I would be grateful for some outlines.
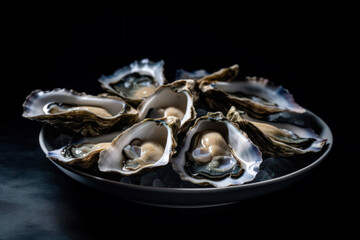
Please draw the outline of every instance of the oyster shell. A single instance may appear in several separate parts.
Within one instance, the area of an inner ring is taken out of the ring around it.
[[[143,59],[120,69],[110,76],[102,76],[99,80],[103,88],[111,93],[92,96],[63,89],[56,89],[52,91],[35,91],[28,96],[24,104],[24,117],[45,122],[57,127],[63,127],[86,136],[97,136],[68,140],[75,135],[61,134],[67,138],[53,137],[58,140],[48,149],[63,147],[47,152],[47,157],[55,161],[84,168],[90,168],[87,172],[94,170],[99,175],[98,167],[101,172],[114,172],[123,175],[133,175],[161,166],[167,166],[150,173],[176,179],[178,186],[193,187],[193,184],[181,182],[177,175],[183,180],[197,184],[223,187],[242,184],[253,180],[258,172],[263,157],[273,156],[275,160],[295,155],[321,151],[326,143],[326,139],[322,139],[306,126],[312,126],[304,114],[297,118],[305,109],[298,105],[290,93],[282,87],[275,86],[266,79],[253,77],[242,81],[235,80],[238,74],[239,66],[233,65],[210,74],[204,70],[189,72],[182,70],[177,71],[175,82],[167,84],[164,76],[163,61],[153,62]],[[183,144],[179,149],[179,154],[175,156],[176,137],[183,139]],[[122,177],[121,181],[127,182],[134,176]],[[122,132],[103,134],[115,130],[125,130]],[[216,109],[223,112],[207,113]],[[197,101],[203,98],[207,101]],[[136,110],[128,104],[138,108]],[[278,122],[265,122],[273,120]]]
[[[172,164],[173,168],[180,176],[182,180],[202,185],[212,185],[216,187],[224,187],[232,185],[238,185],[253,180],[259,170],[259,166],[262,161],[262,155],[257,146],[254,145],[244,132],[238,129],[235,125],[225,118],[221,112],[211,113],[203,117],[197,119],[194,125],[190,128],[185,137],[183,145],[176,157],[172,159]]]
[[[209,81],[231,81],[235,79],[237,77],[239,68],[238,63],[227,68],[223,68],[213,73],[209,74],[206,70],[202,69],[196,70],[192,72],[187,71],[183,69],[178,69],[176,72],[176,80],[185,79],[192,79],[198,81],[196,82]]]
[[[215,81],[219,81],[223,82],[232,81],[237,77],[239,68],[238,63],[227,68],[223,68],[211,74],[205,76],[197,80],[199,82],[203,82],[208,81],[212,82]]]
[[[177,117],[180,121],[180,127],[179,131],[186,129],[189,124],[192,120],[196,118],[196,114],[194,106],[193,97],[190,91],[194,83],[195,84],[193,80],[181,80],[171,84],[162,86],[140,104],[137,109],[139,114],[137,119],[142,120],[148,118],[156,119],[160,118]]]
[[[100,171],[107,172],[114,172],[126,175],[136,174],[144,169],[157,167],[166,165],[171,157],[175,152],[176,143],[173,136],[172,128],[162,120],[145,119],[145,120],[134,125],[120,134],[114,139],[110,148],[101,152],[98,164]]]
[[[145,98],[152,94],[158,87],[166,83],[166,80],[164,75],[163,70],[164,61],[154,62],[147,59],[144,59],[140,61],[135,61],[128,66],[123,67],[114,72],[115,73],[109,76],[102,75],[99,81],[104,89],[110,92],[118,95],[130,103],[136,106]]]
[[[174,88],[178,90],[178,91],[185,90],[189,91],[193,95],[197,92],[196,85],[196,81],[191,79],[181,79],[173,82],[165,85],[165,86]]]
[[[94,136],[102,134],[114,129],[120,129],[136,121],[137,115],[137,111],[120,98],[116,97],[102,96],[93,96],[82,93],[78,93],[72,90],[60,89],[55,89],[50,91],[35,90],[27,97],[23,105],[24,108],[23,117],[33,120],[41,121],[57,127],[63,127],[71,130],[76,133],[80,133],[84,136]]]
[[[250,120],[244,119],[241,111],[237,111],[235,107],[231,107],[226,117],[231,121],[237,123],[240,129],[247,133],[249,137],[260,149],[263,154],[280,157],[288,157],[299,154],[304,154],[310,152],[319,152],[323,148],[327,141],[321,138],[312,131],[314,130],[307,128],[303,128],[287,123],[270,123],[257,120]]]
[[[212,109],[224,111],[222,112],[225,113],[233,106],[245,111],[250,115],[256,118],[264,118],[271,114],[287,111],[290,112],[302,113],[306,110],[298,105],[289,91],[281,86],[276,86],[264,78],[248,77],[247,76],[246,81],[233,81],[234,71],[229,68],[220,70],[221,74],[214,74],[206,76],[199,80],[199,87],[204,94],[207,102]],[[224,99],[224,101],[217,101],[217,99]]]
[[[75,165],[86,169],[91,167],[99,158],[99,153],[104,150],[109,148],[113,139],[121,132],[115,132],[94,137],[83,137],[79,139],[73,139],[66,145],[58,149],[47,152],[46,156],[50,159],[56,161],[69,165]]]

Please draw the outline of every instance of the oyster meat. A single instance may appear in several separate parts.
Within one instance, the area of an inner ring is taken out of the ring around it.
[[[262,155],[257,146],[256,147],[245,134],[224,117],[220,111],[216,113],[210,113],[203,117],[197,119],[195,123],[188,131],[184,139],[183,145],[176,157],[172,159],[172,164],[173,168],[180,176],[182,180],[204,185],[212,185],[216,187],[224,187],[232,185],[236,185],[251,181],[256,175],[262,160]]]
[[[107,96],[92,96],[70,90],[62,89],[55,89],[51,91],[34,90],[27,98],[23,105],[24,108],[23,117],[48,123],[56,127],[64,127],[76,133],[79,133],[85,136],[94,136],[102,134],[115,129],[122,128],[127,125],[134,123],[137,118],[137,111],[120,98]]]
[[[146,119],[141,122],[134,125],[123,132],[113,140],[111,147],[105,150],[100,153],[100,158],[98,162],[99,170],[105,172],[116,172],[125,175],[135,174],[147,168],[152,168],[166,165],[171,157],[175,152],[176,143],[174,139],[172,128],[164,121],[166,119],[158,120]]]
[[[134,105],[138,105],[142,100],[150,95],[160,86],[166,83],[166,80],[164,75],[163,70],[164,61],[154,62],[147,59],[144,59],[140,61],[135,61],[128,66],[118,69],[113,75],[107,76],[102,76],[99,81],[104,89],[110,92],[114,93],[118,95],[127,101]]]
[[[219,132],[212,130],[205,130],[194,137],[194,143],[192,149],[187,156],[189,160],[188,165],[188,170],[192,176],[197,177],[206,177],[215,179],[219,178],[220,179],[228,176],[233,177],[238,177],[242,174],[243,170],[241,167],[241,163],[231,154],[232,150],[223,137]]]
[[[122,150],[125,156],[124,165],[124,169],[135,170],[150,164],[153,164],[159,160],[164,153],[164,146],[155,140],[151,140],[143,141],[139,139],[135,139],[128,145]]]
[[[166,118],[169,124],[168,118],[173,122],[173,118],[168,117],[173,117],[177,118],[180,122],[180,130],[184,130],[190,122],[192,120],[196,118],[196,114],[195,109],[193,105],[193,97],[190,91],[186,88],[176,88],[171,85],[164,85],[155,92],[141,103],[138,107],[138,113],[139,111],[138,119],[141,120],[148,118],[156,119],[161,118]]]
[[[63,113],[74,111],[84,111],[91,112],[101,117],[109,118],[114,117],[107,110],[101,107],[85,106],[78,106],[69,104],[59,103],[49,102],[51,103],[46,104],[43,109],[44,113],[48,114],[52,114]]]

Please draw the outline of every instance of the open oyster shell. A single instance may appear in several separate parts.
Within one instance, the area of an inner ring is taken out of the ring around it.
[[[69,165],[75,165],[86,169],[91,167],[99,158],[99,153],[104,150],[108,149],[111,145],[112,140],[121,133],[119,132],[115,132],[111,133],[93,137],[83,137],[79,139],[73,139],[66,145],[58,149],[53,150],[48,152],[46,156],[50,159],[56,161]]]
[[[247,133],[249,137],[260,149],[263,154],[278,157],[288,157],[299,154],[304,154],[310,152],[318,152],[322,150],[327,141],[319,137],[312,129],[299,127],[288,123],[273,123],[256,120],[251,121],[243,118],[241,111],[237,111],[235,107],[231,107],[226,117],[231,121],[237,123],[240,129]]]
[[[98,164],[99,170],[105,172],[115,172],[124,175],[136,174],[142,170],[167,165],[171,157],[175,152],[176,142],[174,138],[172,128],[166,124],[165,119],[159,120],[145,119],[145,120],[132,126],[117,136],[113,141],[110,148],[101,152]]]
[[[165,61],[153,62],[148,59],[144,59],[140,61],[135,61],[128,66],[123,67],[114,72],[115,73],[109,76],[102,75],[99,81],[104,89],[110,92],[118,95],[124,99],[128,102],[136,106],[145,98],[152,94],[158,87],[166,83],[163,66]]]
[[[224,117],[222,113],[218,112],[216,113],[210,113],[203,117],[197,119],[195,123],[188,131],[184,139],[183,145],[176,157],[171,160],[173,168],[180,176],[182,180],[202,185],[212,185],[216,187],[224,187],[232,185],[238,185],[253,180],[259,170],[259,166],[262,161],[262,155],[257,146],[254,145],[244,132],[240,130],[232,123]],[[210,140],[216,145],[209,145],[207,149],[222,149],[216,144],[220,142],[223,146],[225,141],[228,149],[223,149],[225,153],[231,152],[231,154],[226,154],[220,153],[222,156],[216,154],[212,155],[208,153],[204,147],[198,147],[194,148],[194,141],[196,145],[199,134],[209,133],[213,136],[222,136],[223,140],[216,139]],[[224,168],[215,165],[219,162],[213,161],[221,156],[224,164],[220,163]],[[227,172],[221,172],[223,168]],[[196,161],[189,159],[193,157]],[[219,171],[221,175],[220,178],[218,175]],[[231,176],[235,172],[235,176]],[[236,164],[233,163],[235,159]],[[226,167],[230,164],[230,167]],[[205,164],[199,163],[204,162]]]
[[[271,83],[265,78],[247,77],[245,81],[233,81],[236,76],[234,73],[235,72],[231,67],[222,69],[218,72],[205,76],[198,80],[199,84],[199,87],[203,93],[207,102],[212,109],[216,110],[220,110],[225,113],[233,106],[245,111],[250,115],[256,118],[264,118],[271,114],[287,111],[290,112],[302,113],[306,110],[298,105],[289,91],[281,86],[277,86]],[[217,101],[217,99],[223,99],[223,101]]]
[[[180,125],[178,130],[181,131],[185,130],[189,125],[190,122],[196,118],[196,114],[194,106],[193,96],[191,92],[195,84],[193,80],[180,80],[170,84],[162,86],[140,104],[137,109],[139,114],[137,119],[142,120],[148,118],[156,119],[161,118],[167,118],[171,116],[176,117],[180,120]]]
[[[143,59],[120,69],[110,76],[102,76],[99,81],[107,93],[94,96],[63,89],[56,89],[52,91],[34,91],[27,98],[24,104],[24,117],[44,122],[60,128],[66,133],[65,128],[88,137],[82,137],[78,135],[70,134],[64,139],[54,136],[58,141],[54,148],[61,147],[47,152],[47,157],[55,161],[95,171],[96,175],[100,171],[118,173],[122,175],[135,175],[158,167],[169,165],[151,174],[177,175],[183,180],[197,184],[224,187],[241,184],[252,181],[257,174],[263,157],[274,156],[274,161],[295,155],[321,151],[326,143],[326,139],[322,139],[306,126],[315,126],[308,123],[304,109],[295,102],[293,96],[285,89],[270,83],[267,79],[252,77],[242,81],[236,80],[240,68],[237,64],[210,74],[204,70],[189,72],[180,69],[176,75],[177,81],[167,84],[164,76],[163,61],[153,62]],[[177,156],[175,150],[177,137],[184,140]],[[206,114],[210,110],[219,112]],[[194,186],[187,182],[184,186]],[[196,113],[202,117],[196,119]]]
[[[80,133],[84,136],[96,136],[115,129],[120,129],[136,121],[137,117],[137,111],[120,98],[116,97],[102,96],[93,96],[82,93],[78,93],[72,90],[60,89],[55,89],[50,91],[35,90],[27,97],[23,105],[24,108],[23,117],[33,120],[41,121],[57,127],[67,128],[76,133]]]

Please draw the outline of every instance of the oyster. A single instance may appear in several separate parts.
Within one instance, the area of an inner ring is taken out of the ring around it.
[[[107,172],[116,172],[125,175],[135,174],[147,168],[152,168],[166,165],[171,157],[175,152],[176,143],[173,136],[172,128],[162,120],[157,120],[147,119],[134,125],[120,134],[114,139],[110,148],[101,152],[98,164],[100,171]]]
[[[189,79],[180,79],[166,85],[165,86],[177,89],[178,91],[185,90],[189,91],[193,96],[196,92],[197,94],[196,84],[195,80]]]
[[[92,96],[70,90],[62,89],[55,89],[51,91],[34,90],[27,98],[23,105],[24,108],[23,117],[48,123],[56,127],[64,127],[85,136],[94,136],[102,134],[114,129],[121,128],[136,121],[137,115],[137,111],[130,106],[120,98],[116,97],[102,96]]]
[[[78,139],[73,139],[66,145],[58,149],[47,152],[47,158],[69,165],[74,165],[78,166],[82,168],[90,168],[99,158],[99,153],[104,150],[109,148],[113,139],[121,132],[115,132],[94,137],[85,137]]]
[[[197,119],[194,125],[190,128],[185,137],[183,145],[177,156],[171,160],[173,168],[180,176],[182,180],[204,185],[212,185],[216,187],[224,187],[232,185],[238,185],[253,180],[259,170],[259,166],[262,161],[262,155],[257,146],[254,145],[244,132],[240,130],[232,123],[225,118],[221,112],[211,113],[203,117]]]
[[[202,82],[211,81],[209,82],[218,81],[224,82],[227,81],[232,81],[237,77],[239,68],[238,63],[227,68],[223,68],[213,73],[202,77],[203,78],[198,79],[198,82]]]
[[[223,68],[213,73],[209,74],[206,70],[202,69],[196,70],[192,72],[187,71],[183,69],[178,69],[176,72],[176,80],[183,79],[191,79],[195,80],[199,82],[206,81],[231,81],[235,79],[238,74],[238,70],[239,68],[238,64],[233,65],[227,68]]]
[[[256,118],[264,118],[271,114],[287,111],[290,112],[302,113],[306,110],[298,105],[289,91],[281,86],[276,86],[264,78],[248,77],[247,76],[246,81],[233,81],[234,71],[230,68],[220,70],[222,73],[219,78],[216,74],[206,76],[199,80],[199,87],[204,94],[207,102],[212,109],[224,111],[222,112],[225,113],[233,106],[245,111],[250,115]],[[224,101],[217,101],[217,99],[224,99]]]
[[[239,128],[248,134],[251,140],[259,147],[263,154],[280,157],[289,157],[298,154],[302,154],[310,152],[320,152],[326,143],[326,139],[323,139],[314,133],[312,129],[299,127],[288,123],[269,123],[257,120],[248,120],[243,117],[241,111],[237,111],[235,107],[231,107],[227,115],[228,119],[238,124]]]
[[[141,103],[138,107],[138,113],[139,111],[138,119],[142,120],[146,118],[150,118],[154,119],[163,118],[169,119],[169,117],[177,117],[180,121],[180,130],[184,130],[188,125],[190,121],[196,118],[196,114],[195,109],[193,105],[193,96],[189,90],[192,88],[187,85],[193,86],[188,82],[193,82],[193,80],[179,80],[183,83],[174,83],[160,87],[154,94],[150,96]]]
[[[264,78],[248,77],[244,81],[236,80],[240,68],[237,64],[210,74],[204,70],[189,72],[179,69],[176,74],[176,80],[168,85],[164,76],[163,61],[155,62],[143,59],[120,69],[110,76],[101,76],[99,82],[108,93],[92,96],[70,90],[60,89],[45,91],[36,90],[28,96],[24,104],[24,117],[44,122],[62,129],[48,133],[52,141],[39,140],[48,158],[59,163],[83,168],[97,176],[114,177],[104,172],[118,173],[128,177],[121,177],[121,181],[137,184],[141,177],[140,184],[144,185],[145,179],[155,186],[190,187],[194,184],[224,187],[265,180],[264,174],[258,174],[262,158],[270,157],[273,162],[296,155],[322,151],[328,140],[320,138],[312,129],[306,128],[312,126],[317,131],[321,125],[314,122],[311,112],[305,113],[305,109],[298,105],[289,91],[280,86],[276,86]],[[176,138],[182,139],[182,146],[176,149]],[[157,167],[161,168],[138,177],[138,175]],[[68,134],[65,128],[84,136]],[[160,184],[155,184],[155,180],[160,180]],[[312,153],[310,157],[320,156]],[[156,174],[159,179],[152,180]],[[222,111],[211,113],[207,111]],[[177,149],[179,153],[175,155]]]
[[[163,70],[164,61],[154,62],[148,60],[148,59],[144,59],[140,61],[135,61],[128,66],[118,69],[113,75],[107,76],[102,76],[99,81],[104,89],[110,92],[117,94],[130,103],[134,105],[138,105],[144,98],[150,95],[160,86],[166,83],[166,80],[164,75]]]

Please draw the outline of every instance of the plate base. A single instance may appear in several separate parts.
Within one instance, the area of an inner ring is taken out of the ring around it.
[[[222,203],[212,204],[191,205],[186,205],[170,204],[154,203],[131,200],[129,200],[127,201],[133,202],[139,204],[156,207],[171,208],[186,208],[190,209],[195,208],[204,208],[217,207],[234,204],[238,202],[237,201],[231,202]]]

